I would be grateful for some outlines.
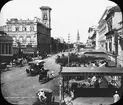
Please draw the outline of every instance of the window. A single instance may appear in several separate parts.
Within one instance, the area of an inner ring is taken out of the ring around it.
[[[16,27],[15,30],[18,31],[19,31],[19,27]]]
[[[34,27],[32,26],[30,26],[30,31],[34,31]]]
[[[36,43],[36,36],[34,36],[33,39],[34,43]]]
[[[110,32],[112,29],[112,19],[111,19],[107,22],[108,24],[108,28]]]
[[[21,44],[23,42],[23,38],[24,37],[20,36],[19,41]]]
[[[12,27],[10,26],[8,26],[8,31],[12,31]]]
[[[23,31],[26,31],[26,27],[24,25],[22,28]]]
[[[48,19],[47,14],[48,13],[44,13],[43,16],[43,20],[47,20]]]
[[[13,43],[16,43],[16,37],[14,35],[13,39]]]
[[[31,37],[29,36],[27,36],[26,40],[27,44],[30,43],[31,43]]]

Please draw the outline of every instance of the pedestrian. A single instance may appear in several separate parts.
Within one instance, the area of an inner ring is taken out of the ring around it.
[[[115,104],[120,98],[120,97],[117,91],[116,90],[114,96],[113,94],[114,102]]]
[[[70,91],[70,93],[72,100],[74,99],[74,89]]]

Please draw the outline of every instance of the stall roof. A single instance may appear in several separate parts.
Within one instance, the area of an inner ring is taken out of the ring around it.
[[[123,67],[92,67],[94,68],[90,67],[63,67],[61,73],[62,76],[80,76],[84,74],[88,74],[91,75],[89,74],[94,75],[122,75],[123,77]]]

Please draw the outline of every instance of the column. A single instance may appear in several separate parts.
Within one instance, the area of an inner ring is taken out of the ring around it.
[[[0,54],[2,54],[2,43],[0,43]]]
[[[10,44],[11,54],[13,54],[13,46],[14,45]]]
[[[9,54],[9,44],[7,44],[7,54]]]
[[[6,44],[4,42],[4,54],[6,54]]]

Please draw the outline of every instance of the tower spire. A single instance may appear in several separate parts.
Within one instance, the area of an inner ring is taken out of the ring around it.
[[[79,30],[77,32],[77,42],[79,42],[80,41]]]

